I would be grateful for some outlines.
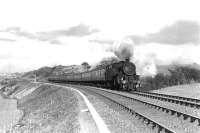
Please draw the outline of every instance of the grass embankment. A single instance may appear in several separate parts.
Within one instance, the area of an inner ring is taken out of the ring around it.
[[[4,96],[0,91],[0,133],[5,133],[8,129],[9,131],[12,127],[12,126],[16,124],[23,114],[23,112],[17,109],[17,100],[6,98],[8,97],[4,97]]]
[[[18,100],[18,109],[22,110],[24,111],[24,115],[17,125],[10,131],[14,133],[19,132],[35,133],[40,132],[47,133],[51,132],[60,133],[69,133],[78,132],[79,128],[78,119],[78,102],[75,96],[72,91],[48,85],[41,85],[41,86],[31,93],[25,96]]]
[[[23,80],[18,80],[20,81],[15,80],[11,80],[11,81],[4,85],[3,86],[1,89],[1,92],[3,92],[5,97],[10,97],[11,99],[12,95],[15,96],[15,94],[16,94],[24,90],[28,90],[34,87],[36,87],[40,84],[29,82],[31,81]]]
[[[191,84],[181,85],[176,86],[168,87],[157,90],[151,91],[153,92],[165,94],[171,95],[175,95],[180,96],[187,97],[200,99],[200,83],[195,83]]]

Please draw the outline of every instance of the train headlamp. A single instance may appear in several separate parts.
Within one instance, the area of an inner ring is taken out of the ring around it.
[[[122,84],[126,84],[128,82],[126,80],[122,80]]]

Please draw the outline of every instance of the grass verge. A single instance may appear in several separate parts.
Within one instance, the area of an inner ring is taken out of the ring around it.
[[[18,100],[18,109],[22,110],[24,111],[24,115],[21,119],[18,124],[14,126],[10,133],[19,133],[23,132],[32,133],[50,133],[48,132],[55,133],[74,133],[79,131],[80,127],[78,123],[78,115],[79,111],[77,107],[78,107],[78,101],[74,93],[70,90],[68,90],[61,88],[48,85],[42,85],[30,94]]]

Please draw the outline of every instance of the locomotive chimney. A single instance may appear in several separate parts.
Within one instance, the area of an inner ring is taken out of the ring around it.
[[[128,62],[131,60],[128,58],[126,58],[125,61]]]

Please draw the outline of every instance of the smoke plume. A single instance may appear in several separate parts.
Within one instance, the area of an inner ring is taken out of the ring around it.
[[[125,39],[127,40],[122,40],[121,42],[117,42],[114,47],[113,50],[114,54],[121,60],[130,59],[133,55],[133,45],[134,45],[132,41],[129,39]]]
[[[146,47],[138,46],[136,44],[136,47],[134,44],[132,40],[128,38],[125,39],[121,41],[116,42],[108,49],[107,50],[114,53],[118,58],[120,60],[130,59],[130,61],[134,63],[136,66],[136,70],[139,75],[148,76],[154,76],[157,72],[157,64],[158,62],[156,54],[153,54],[153,51],[152,53],[146,52]],[[134,47],[134,45],[135,46],[135,50]],[[134,55],[134,59],[133,57]],[[101,62],[100,64],[102,64]],[[141,47],[143,48],[140,48]]]
[[[146,55],[142,57],[138,57],[140,56],[136,54],[136,58],[135,56],[136,59],[132,62],[136,64],[137,68],[137,70],[136,68],[138,74],[142,76],[155,76],[157,73],[157,66],[159,63],[155,54],[146,54]]]

